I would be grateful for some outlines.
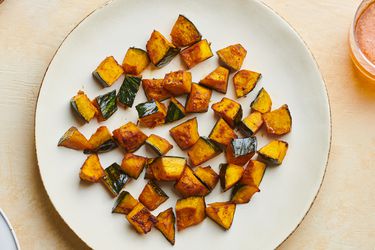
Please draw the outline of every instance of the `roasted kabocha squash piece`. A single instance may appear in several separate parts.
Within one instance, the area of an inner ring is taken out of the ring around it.
[[[157,221],[156,219],[145,206],[140,203],[138,203],[131,211],[126,217],[129,222],[139,234],[145,234],[149,232]]]
[[[194,173],[189,166],[187,166],[181,176],[179,180],[175,183],[174,187],[184,198],[194,196],[206,196],[210,191],[194,174]]]
[[[239,182],[240,184],[251,185],[256,185],[258,188],[260,184],[265,172],[266,168],[266,164],[262,162],[255,160],[250,160],[245,169],[241,179]]]
[[[143,170],[147,162],[147,158],[141,156],[135,155],[131,153],[125,153],[121,164],[121,168],[128,176],[132,178],[137,179]]]
[[[140,195],[138,199],[142,204],[152,211],[156,209],[157,208],[169,198],[167,194],[154,182],[153,181],[149,181],[145,186]]]
[[[106,175],[101,178],[101,179],[104,184],[110,192],[112,195],[117,196],[125,185],[129,179],[129,178],[126,174],[117,163],[114,163],[108,167],[104,170]]]
[[[176,121],[181,119],[185,117],[186,116],[186,112],[184,107],[176,98],[172,97],[170,100],[167,111],[166,122],[166,123]]]
[[[210,43],[205,39],[200,41],[181,51],[180,54],[181,58],[189,69],[193,68],[196,65],[208,59],[213,56],[213,54],[210,47]]]
[[[240,166],[233,164],[220,164],[220,175],[219,173],[220,179],[220,183],[223,190],[224,191],[226,191],[233,187],[241,178],[245,169],[241,166]]]
[[[177,226],[177,230],[180,231],[188,227],[196,225],[202,222],[205,218],[205,201],[203,197],[190,197],[186,198],[177,200],[175,211],[176,209]]]
[[[199,82],[200,84],[209,88],[225,94],[227,91],[228,82],[229,74],[229,70],[224,67],[220,66],[218,67]]]
[[[255,193],[260,191],[258,187],[255,185],[254,184],[250,185],[237,184],[233,189],[232,191],[231,198],[231,202],[232,202],[236,204],[244,204],[249,202]]]
[[[126,107],[132,107],[141,83],[141,77],[129,75],[125,75],[124,81],[123,82],[119,90],[117,97],[118,102]]]
[[[127,51],[123,60],[122,65],[125,74],[138,75],[140,75],[143,70],[149,65],[150,61],[150,60],[146,51],[142,49],[133,47],[132,47],[127,50]]]
[[[179,15],[179,16],[174,25],[171,32],[172,43],[177,47],[182,47],[189,46],[201,40],[202,36],[201,35],[195,26],[189,19],[182,15]]]
[[[111,56],[104,59],[92,74],[95,79],[104,87],[107,87],[112,86],[123,73],[123,69],[117,62],[114,58],[115,57]]]
[[[287,152],[288,147],[288,143],[284,141],[278,140],[276,140],[272,141],[263,147],[259,150],[258,149],[258,154],[268,163],[272,165],[280,165],[282,162]]]
[[[272,101],[269,94],[268,93],[263,87],[258,93],[256,97],[252,103],[251,102],[251,107],[252,109],[261,113],[266,113],[270,111],[272,106]]]
[[[190,93],[191,89],[192,81],[192,77],[191,72],[181,70],[173,72],[171,72],[166,74],[164,79],[163,82],[163,87],[174,96],[179,96],[185,94]]]
[[[76,127],[72,126],[65,132],[63,136],[59,139],[58,146],[61,146],[77,150],[83,150],[92,149],[92,146],[83,134],[81,134],[79,130]]]
[[[251,136],[255,134],[261,127],[263,124],[263,120],[262,115],[261,113],[257,111],[253,111],[251,114],[244,119],[243,119],[239,125],[239,128],[242,133],[246,136]]]
[[[136,111],[137,109],[140,124],[144,126],[149,128],[153,128],[158,125],[163,124],[165,123],[165,119],[167,114],[167,112],[166,108],[164,104],[157,101],[149,101],[151,102],[147,102],[136,105]]]
[[[175,216],[172,208],[168,208],[168,209],[160,213],[159,214],[156,218],[157,222],[156,222],[155,226],[164,236],[173,246],[175,243]]]
[[[113,131],[113,136],[119,145],[123,148],[128,152],[132,152],[136,151],[139,147],[141,147],[147,138],[147,137],[134,123],[130,122],[128,122],[128,123]]]
[[[191,87],[191,91],[188,96],[185,107],[187,113],[198,113],[207,112],[207,111],[209,107],[209,103],[211,98],[212,92],[211,90],[199,85],[194,83]]]
[[[76,114],[86,122],[88,122],[94,118],[98,112],[97,108],[95,106],[83,91],[79,91],[76,96],[73,97],[70,102],[72,107]]]
[[[92,149],[88,149],[84,150],[85,155],[86,154],[107,152],[117,147],[117,145],[110,132],[106,126],[100,126],[92,136],[90,137],[89,141],[90,145],[91,143]]]
[[[226,153],[227,162],[230,163],[243,166],[245,164],[252,158],[256,151],[257,147],[257,141],[256,137],[250,136],[252,137],[244,138],[233,139],[229,145],[227,146]]]
[[[158,101],[161,101],[166,99],[170,97],[171,95],[163,86],[164,79],[143,79],[142,82],[142,86],[144,90],[146,96],[149,102],[150,101],[154,100]]]
[[[241,121],[242,117],[242,108],[240,104],[228,98],[224,97],[221,101],[213,104],[212,108],[216,114],[220,116],[232,127],[234,127]]]
[[[94,103],[98,110],[98,121],[104,121],[111,117],[117,110],[116,95],[116,89],[112,91],[107,93],[103,95],[100,95],[95,98]]]
[[[124,214],[126,215],[130,213],[139,202],[128,192],[126,191],[121,191],[115,202],[114,206],[112,209],[112,213],[119,213]]]
[[[147,138],[146,143],[148,145],[160,156],[164,155],[170,150],[173,148],[173,145],[171,144],[165,139],[157,135],[153,134],[152,134]]]
[[[280,108],[267,113],[263,114],[263,118],[266,129],[267,132],[272,135],[283,135],[288,133],[291,131],[292,121],[292,120],[288,106],[289,105],[283,104]]]
[[[166,65],[179,53],[180,49],[176,47],[170,42],[159,32],[155,30],[154,30],[149,39],[147,42],[146,47],[148,55],[152,63],[157,67],[162,67]]]
[[[190,161],[193,166],[196,166],[201,164],[215,157],[221,153],[222,151],[220,147],[213,141],[206,137],[200,137],[196,143],[191,147],[187,153],[189,157]]]
[[[205,211],[206,211],[206,215],[210,218],[220,226],[226,230],[230,229],[230,228],[232,224],[236,208],[236,204],[234,204],[230,202],[216,202],[214,203],[208,204]]]
[[[210,191],[214,189],[217,184],[219,180],[219,176],[210,166],[204,167],[202,167],[198,166],[194,171],[195,176],[207,187]]]
[[[196,118],[192,118],[170,129],[170,134],[177,144],[182,150],[187,149],[194,145],[198,140],[199,139],[198,126],[197,120]]]
[[[221,145],[226,146],[234,139],[238,137],[237,136],[233,129],[230,127],[224,119],[220,118],[216,123],[211,132],[209,135],[209,139],[210,139]]]
[[[234,75],[233,79],[234,87],[237,98],[239,98],[245,96],[254,89],[258,81],[261,77],[261,73],[255,72],[248,70],[240,70]]]
[[[80,176],[80,179],[89,182],[98,182],[105,174],[105,173],[100,163],[99,158],[96,154],[93,154],[88,156],[81,168],[79,176]]]
[[[159,157],[149,162],[147,166],[145,178],[148,179],[153,179],[159,181],[177,181],[181,176],[186,166],[186,159],[182,157],[164,156],[163,157]]]
[[[235,71],[239,70],[241,67],[245,57],[246,57],[247,51],[243,48],[241,44],[236,44],[224,48],[217,51],[217,55],[218,55],[221,62],[227,67]]]

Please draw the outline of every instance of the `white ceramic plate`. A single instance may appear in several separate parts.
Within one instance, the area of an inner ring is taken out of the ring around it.
[[[4,212],[0,208],[0,249],[9,250],[16,250],[20,249],[18,241],[13,229],[11,225]]]
[[[243,68],[261,72],[263,76],[256,88],[245,98],[238,99],[246,116],[249,112],[249,105],[261,87],[265,87],[272,96],[274,109],[285,103],[289,105],[293,118],[293,128],[291,133],[283,137],[290,144],[287,156],[281,166],[268,168],[260,187],[261,192],[256,194],[248,205],[238,205],[231,230],[225,232],[209,219],[176,235],[175,249],[225,249],[271,249],[279,245],[299,224],[309,209],[319,189],[325,170],[330,144],[330,110],[325,86],[314,59],[301,39],[291,27],[273,11],[261,3],[247,0],[227,1],[208,1],[169,0],[163,1],[137,0],[117,0],[92,13],[69,35],[59,49],[51,63],[44,79],[37,104],[35,136],[38,161],[43,182],[53,204],[62,217],[75,233],[90,246],[96,249],[163,249],[171,246],[158,231],[154,230],[145,236],[136,235],[122,215],[111,214],[113,200],[101,184],[83,185],[78,178],[79,169],[86,157],[80,152],[57,147],[58,138],[72,125],[77,126],[88,138],[99,125],[95,120],[85,125],[78,123],[70,110],[69,100],[81,88],[92,98],[121,86],[122,78],[111,88],[102,89],[91,77],[91,73],[105,56],[112,55],[120,62],[129,46],[144,47],[153,29],[157,29],[167,36],[178,15],[183,13],[194,22],[205,38],[212,42],[213,51],[235,43],[241,43],[248,51]],[[129,121],[137,122],[135,108],[127,110],[120,108],[105,124],[112,130]],[[216,67],[218,62],[216,56],[191,69],[193,80],[198,81]],[[180,58],[176,57],[170,64],[159,70],[148,70],[143,73],[144,78],[162,78],[166,72],[183,68]],[[200,135],[208,135],[216,120],[211,110],[198,116]],[[101,162],[105,167],[114,162],[121,163],[122,155],[120,149],[101,155]],[[146,134],[157,133],[173,142],[167,131],[180,122],[145,130]],[[206,198],[206,202],[223,201],[229,199],[229,192],[222,194],[217,186],[214,191]],[[125,187],[136,197],[140,194],[145,183],[142,177]],[[164,188],[171,198],[156,210],[155,214],[175,204],[177,196],[168,188]],[[226,161],[223,154],[207,163],[217,170],[219,163]],[[258,135],[259,147],[268,143],[269,139],[262,130]],[[175,143],[170,155],[185,155]],[[235,98],[231,79],[226,97]],[[140,89],[135,104],[147,100]],[[219,101],[224,96],[215,92],[211,102]],[[143,146],[136,154],[149,155]]]

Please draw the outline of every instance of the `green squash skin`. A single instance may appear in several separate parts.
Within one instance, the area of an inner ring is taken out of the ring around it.
[[[231,143],[231,145],[233,149],[234,157],[237,157],[247,155],[252,153],[254,155],[257,149],[257,141],[256,137],[252,136],[251,137],[245,138],[233,139]]]
[[[263,161],[269,165],[276,166],[280,165],[282,164],[278,162],[278,159],[275,159],[267,156],[263,154],[258,151],[258,154]]]
[[[104,120],[106,120],[116,112],[118,108],[117,109],[116,96],[116,90],[114,90],[106,94],[96,97],[96,101],[98,105],[99,109],[100,112]]]
[[[186,116],[178,107],[175,103],[171,102],[170,102],[168,106],[168,108],[166,118],[166,122],[173,122],[181,119],[185,117]]]
[[[118,93],[117,98],[118,102],[128,107],[132,107],[137,93],[139,89],[141,81],[142,78],[140,77],[130,75],[126,75]]]
[[[73,113],[77,114],[78,117],[87,123],[89,122],[89,121],[85,119],[79,111],[75,101],[74,102],[74,98],[75,97],[71,98],[70,103],[72,108],[75,112]]]
[[[239,127],[240,132],[246,136],[251,136],[255,133],[241,121],[239,125],[238,124],[238,129]]]
[[[94,78],[95,79],[104,87],[108,87],[110,86],[107,82],[102,79],[99,73],[95,70],[96,71],[92,72],[92,75]]]
[[[158,149],[160,148],[158,148],[154,145],[148,142],[147,141],[146,139],[145,144],[149,146],[150,146],[151,149],[160,156],[162,156],[162,152]]]
[[[158,112],[159,110],[159,109],[155,101],[150,101],[152,102],[139,103],[141,104],[136,105],[136,109],[138,113],[138,117],[141,118],[151,115]]]
[[[219,176],[221,188],[224,190],[225,188],[225,175],[228,164],[224,163],[222,164],[220,164],[219,167]]]
[[[166,65],[178,54],[179,54],[180,50],[179,48],[172,48],[171,46],[165,55],[155,66],[160,68]]]
[[[168,199],[170,197],[153,181],[151,180],[147,183],[152,186],[153,189],[159,196],[164,197]]]
[[[85,154],[102,153],[110,151],[118,147],[117,143],[112,139],[110,139],[100,145],[96,148],[91,150],[89,149],[84,150],[83,153]]]
[[[241,105],[240,108],[235,117],[233,123],[234,121],[234,125],[236,126],[242,121],[243,111]]]
[[[129,177],[125,174],[121,168],[117,163],[114,163],[108,167],[104,170],[106,174],[102,179],[103,182],[108,189],[113,195],[117,196],[121,190],[125,185],[129,179]]]
[[[207,144],[212,148],[213,148],[215,152],[219,154],[220,152],[221,154],[222,150],[220,146],[218,144],[207,137],[203,136],[201,136],[200,139],[204,140],[206,144]]]
[[[121,191],[121,192],[117,198],[112,209],[112,213],[122,213],[118,211],[117,212],[117,208],[122,202],[126,197],[128,195],[130,195],[130,193],[126,191]]]

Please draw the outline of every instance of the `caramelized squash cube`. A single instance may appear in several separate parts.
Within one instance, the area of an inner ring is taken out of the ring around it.
[[[187,113],[198,113],[207,112],[212,93],[212,91],[206,88],[194,83],[192,85],[190,94],[188,96],[185,107]]]
[[[266,164],[262,162],[255,160],[250,160],[245,169],[241,179],[239,182],[240,184],[251,185],[259,186],[264,175],[266,168]]]
[[[220,175],[219,173],[221,186],[224,192],[225,191],[226,191],[233,187],[241,178],[245,169],[241,166],[240,166],[233,164],[220,164]]]
[[[227,67],[235,71],[240,70],[241,67],[245,57],[246,57],[247,52],[243,47],[241,44],[234,44],[236,45],[231,45],[217,51],[217,55],[218,55],[221,62]]]
[[[132,47],[127,50],[127,51],[123,60],[122,65],[125,74],[138,75],[140,75],[143,71],[149,65],[150,61],[150,60],[146,51],[142,49],[133,47]]]
[[[229,74],[229,70],[224,67],[220,66],[218,67],[199,82],[200,84],[209,88],[225,94],[227,91],[228,82]]]
[[[177,200],[176,205],[177,230],[180,231],[188,227],[196,225],[203,221],[205,218],[205,201],[203,197],[190,197],[186,198]]]
[[[252,158],[256,151],[257,147],[257,141],[256,137],[250,136],[252,137],[233,139],[231,142],[227,147],[226,154],[227,162],[242,166],[245,164]]]
[[[112,209],[112,213],[119,213],[124,214],[126,215],[130,213],[139,202],[128,192],[126,191],[121,191],[115,202],[114,206]]]
[[[119,90],[119,92],[117,96],[117,100],[119,104],[123,105],[125,107],[132,107],[137,94],[138,93],[141,81],[141,76],[125,75],[124,80]]]
[[[220,147],[214,142],[208,138],[206,137],[200,137],[196,143],[191,147],[187,153],[189,157],[190,161],[193,166],[196,166],[201,164],[215,157],[221,153],[222,151]]]
[[[161,101],[171,97],[171,95],[163,86],[164,79],[143,79],[142,82],[142,86],[143,88],[148,101],[156,100],[157,101]]]
[[[204,167],[200,167],[200,166],[196,168],[194,172],[195,175],[202,183],[206,185],[210,191],[214,189],[217,184],[219,180],[219,176],[210,166]]]
[[[274,135],[283,135],[288,133],[291,131],[292,121],[292,120],[288,106],[288,105],[284,104],[284,105],[280,107],[280,108],[267,113],[263,114],[263,118],[266,129],[269,134]]]
[[[220,118],[216,123],[209,136],[209,140],[210,139],[219,144],[225,146],[229,145],[232,140],[233,139],[237,138],[237,136],[233,129],[230,127],[224,119]]]
[[[84,150],[85,155],[86,154],[107,152],[115,148],[117,148],[117,145],[112,136],[112,135],[106,126],[100,126],[92,136],[90,137],[89,141],[90,145],[91,143],[92,149],[88,149]]]
[[[194,173],[189,166],[187,166],[181,176],[179,180],[175,183],[174,187],[184,198],[194,196],[205,196],[210,192],[208,188],[194,175]]]
[[[229,202],[216,202],[214,203],[208,204],[206,208],[206,215],[210,218],[220,226],[226,230],[230,229],[230,228],[232,224],[235,212],[236,206],[237,205]]]
[[[156,209],[157,208],[169,198],[167,194],[154,182],[153,181],[149,181],[145,186],[140,195],[138,199],[142,204],[152,211]]]
[[[130,179],[117,163],[114,163],[108,167],[104,170],[106,175],[101,178],[102,183],[107,187],[107,188],[113,196],[117,196],[128,181]]]
[[[88,156],[81,168],[79,176],[80,176],[80,179],[89,182],[98,182],[105,174],[104,170],[101,165],[99,159],[99,157],[95,154],[93,154]]]
[[[104,121],[111,117],[117,110],[118,109],[116,99],[116,89],[105,94],[97,96],[93,102],[96,107],[98,111],[98,113],[97,118],[99,122]]]
[[[103,60],[92,74],[95,79],[104,87],[108,87],[112,86],[123,73],[123,69],[117,62],[112,55]]]
[[[272,101],[270,96],[267,91],[263,88],[258,92],[258,93],[255,99],[251,104],[251,109],[259,112],[262,113],[266,113],[270,111],[272,106]]]
[[[173,148],[173,145],[171,144],[165,139],[157,135],[153,134],[152,134],[147,138],[146,143],[148,145],[160,156],[164,155],[168,152]]]
[[[189,69],[193,68],[196,65],[208,59],[213,56],[213,54],[210,47],[210,43],[205,39],[200,41],[181,51],[180,54],[181,58]]]
[[[288,147],[288,143],[284,141],[278,140],[273,140],[268,144],[263,147],[259,150],[258,151],[259,156],[265,160],[268,163],[272,165],[280,165],[282,162],[287,152]]]
[[[242,117],[242,108],[240,104],[228,98],[224,97],[220,102],[214,103],[211,107],[214,111],[214,112],[225,120],[232,128],[234,127],[241,121]]]
[[[172,97],[170,100],[167,111],[166,122],[171,122],[179,120],[185,117],[186,115],[186,111],[184,107],[176,98]]]
[[[255,134],[256,134],[263,124],[263,120],[262,115],[261,113],[257,111],[253,111],[251,114],[244,119],[243,119],[239,125],[239,128],[242,133],[246,136],[251,136]]]
[[[239,98],[245,96],[253,90],[261,77],[261,73],[255,72],[248,70],[240,70],[234,75],[233,79],[234,87],[237,98]]]
[[[146,178],[150,179],[154,179],[158,181],[177,181],[181,176],[186,166],[186,159],[182,157],[164,156],[162,157],[158,157],[148,164],[146,172]]]
[[[134,208],[126,217],[129,222],[139,234],[145,234],[149,232],[157,221],[156,219],[145,206],[140,203],[138,203]]]
[[[77,150],[93,149],[91,145],[84,135],[80,133],[80,132],[76,127],[72,126],[65,132],[63,136],[59,139],[58,146],[61,146]]]
[[[141,147],[147,138],[147,137],[134,123],[130,122],[127,123],[114,131],[113,132],[113,136],[119,145],[124,148],[127,152],[132,152],[136,151],[139,147]]]
[[[171,207],[166,210],[162,212],[156,217],[157,221],[155,225],[155,226],[164,236],[173,246],[175,243],[175,216],[172,208]]]
[[[237,184],[233,189],[231,196],[232,196],[231,201],[232,202],[236,204],[244,204],[249,202],[255,193],[260,191],[258,187],[254,185],[249,185]]]
[[[179,53],[180,49],[176,47],[170,42],[159,32],[155,30],[154,30],[149,39],[147,42],[146,47],[148,55],[152,63],[157,67],[162,67],[166,65]]]
[[[154,127],[165,123],[165,120],[167,112],[166,108],[164,104],[157,101],[151,101],[149,102],[141,103],[137,105],[136,106],[136,111],[137,109],[140,124],[146,127],[150,128],[154,128]]]
[[[192,118],[176,126],[169,130],[170,134],[177,144],[182,150],[187,149],[194,145],[198,140],[199,139],[198,126],[197,120],[196,118]]]
[[[201,40],[202,36],[201,35],[194,24],[187,18],[184,16],[180,14],[173,27],[171,32],[172,42],[176,47],[182,47],[189,46]]]
[[[137,179],[143,170],[147,162],[147,158],[141,156],[135,155],[131,153],[125,153],[121,164],[121,168],[128,176],[132,178]]]
[[[181,95],[190,93],[191,89],[192,81],[192,77],[191,72],[181,70],[173,72],[171,72],[166,74],[164,79],[163,82],[163,87],[174,96],[179,96]]]
[[[91,101],[83,91],[79,91],[76,96],[73,97],[70,102],[73,109],[78,116],[86,122],[88,122],[94,118],[97,115],[98,111],[94,104]]]

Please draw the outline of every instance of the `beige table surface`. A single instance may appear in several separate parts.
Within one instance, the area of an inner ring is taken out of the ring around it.
[[[326,82],[331,102],[333,138],[329,163],[321,190],[312,208],[299,227],[280,249],[375,249],[375,86],[367,82],[356,73],[349,57],[347,37],[349,27],[359,0],[266,0],[265,2],[279,13],[299,32],[313,52]],[[74,0],[5,0],[0,6],[0,174],[0,206],[7,214],[15,229],[22,249],[86,249],[85,244],[72,232],[55,211],[48,198],[41,182],[34,150],[34,113],[37,95],[45,70],[55,51],[69,31],[85,16],[107,0],[78,1]]]

